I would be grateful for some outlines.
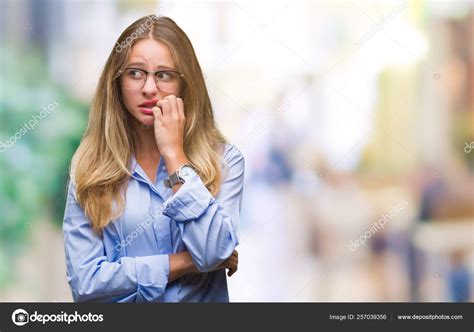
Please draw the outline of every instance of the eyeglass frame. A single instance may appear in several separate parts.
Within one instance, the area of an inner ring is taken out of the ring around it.
[[[131,67],[127,67],[127,68],[118,71],[120,77],[124,74],[126,70],[132,69],[144,72],[146,74],[146,78],[145,79],[142,87],[138,89],[126,89],[130,91],[134,91],[141,90],[145,86],[148,79],[149,74],[154,74],[152,75],[155,76],[154,82],[158,89],[158,81],[156,77],[156,73],[163,72],[172,72],[178,74],[181,80],[182,79],[184,83],[185,81],[185,76],[179,72],[175,70],[171,70],[165,69],[154,71],[150,71],[140,68]]]

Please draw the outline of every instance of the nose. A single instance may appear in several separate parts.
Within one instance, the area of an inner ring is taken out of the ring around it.
[[[153,75],[147,75],[145,83],[142,89],[142,92],[144,96],[148,98],[156,96],[157,92],[158,94],[158,89],[154,78]]]

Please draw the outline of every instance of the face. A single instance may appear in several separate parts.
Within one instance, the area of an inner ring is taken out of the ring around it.
[[[148,126],[153,126],[153,114],[151,110],[156,104],[156,102],[169,95],[174,95],[179,96],[180,84],[180,79],[178,74],[165,71],[176,71],[175,65],[170,50],[164,43],[151,39],[146,39],[138,42],[132,46],[126,68],[128,68],[121,76],[121,88],[125,105],[127,109],[139,123]],[[161,71],[154,75],[151,72],[147,77],[144,71]],[[158,84],[156,83],[155,76],[158,78]]]

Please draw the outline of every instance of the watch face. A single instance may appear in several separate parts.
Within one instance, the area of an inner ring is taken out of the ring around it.
[[[186,165],[182,167],[179,173],[180,177],[182,177],[184,178],[192,176],[195,172],[193,168],[189,166]]]

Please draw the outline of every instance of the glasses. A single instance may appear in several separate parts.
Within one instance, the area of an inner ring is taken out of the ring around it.
[[[154,75],[156,85],[159,90],[171,92],[176,91],[179,87],[181,81],[185,76],[176,71],[172,70],[147,71],[143,69],[135,68],[127,68],[118,72],[122,75],[123,88],[127,90],[141,90],[145,86],[149,73]]]

